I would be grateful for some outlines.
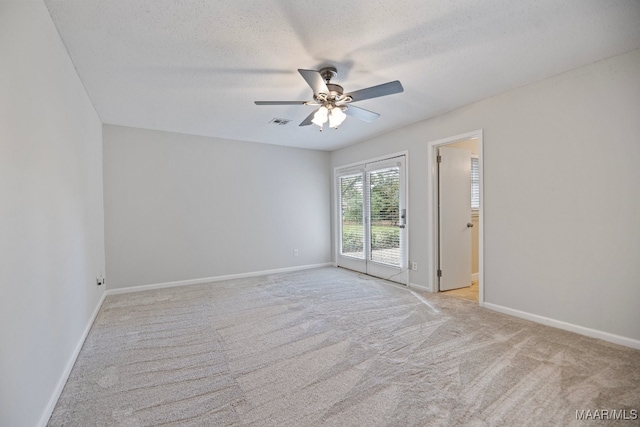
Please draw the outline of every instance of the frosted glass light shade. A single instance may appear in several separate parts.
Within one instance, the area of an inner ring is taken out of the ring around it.
[[[321,128],[323,127],[324,123],[326,123],[328,119],[328,109],[322,105],[314,115],[314,117],[311,122],[315,124]]]
[[[329,118],[329,127],[333,128],[337,128],[345,119],[346,118],[346,114],[344,113],[340,107],[335,107],[330,111]]]

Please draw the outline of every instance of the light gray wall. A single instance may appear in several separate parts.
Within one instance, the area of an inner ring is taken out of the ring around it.
[[[484,245],[485,302],[640,341],[640,51],[633,51],[468,106],[443,115],[332,153],[331,164],[335,166],[409,149],[410,195],[410,260],[419,262],[420,270],[411,273],[411,283],[428,284],[427,257],[431,236],[427,235],[427,185],[431,185],[428,178],[427,142],[484,128]]]
[[[96,277],[104,267],[101,123],[80,81],[43,2],[0,2],[0,287],[2,294],[0,298],[0,426],[33,426],[49,415],[56,393],[104,291],[96,286]]]
[[[329,153],[325,152],[105,125],[104,130],[104,172],[107,285],[110,289],[247,273],[330,262],[330,190]],[[293,249],[298,249],[299,255],[293,256]]]

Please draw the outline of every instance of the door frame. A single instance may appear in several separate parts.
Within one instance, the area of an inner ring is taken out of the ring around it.
[[[372,163],[380,162],[402,156],[404,156],[404,169],[405,207],[406,211],[404,241],[406,249],[403,265],[400,266],[400,274],[407,272],[405,285],[408,286],[410,280],[408,272],[409,268],[409,247],[410,249],[409,240],[410,219],[409,182],[409,151],[406,150],[386,155],[334,167],[332,179],[332,193],[334,194],[332,203],[334,206],[333,218],[334,222],[334,266],[338,266],[338,260],[340,256],[340,234],[341,224],[339,197],[337,190],[336,179],[339,174],[350,168],[357,168]],[[365,254],[365,263],[367,261]]]
[[[483,185],[483,129],[473,131],[429,142],[427,146],[427,164],[429,168],[429,177],[431,184],[427,186],[427,202],[430,207],[427,211],[427,237],[430,244],[428,243],[429,287],[432,292],[439,292],[437,272],[439,251],[438,209],[437,202],[438,193],[437,168],[437,149],[442,146],[461,141],[476,138],[478,143],[478,155],[480,198],[480,207],[478,213],[479,236],[478,245],[479,269],[478,274],[479,290],[478,301],[480,306],[484,306],[484,205],[483,200],[484,196]]]

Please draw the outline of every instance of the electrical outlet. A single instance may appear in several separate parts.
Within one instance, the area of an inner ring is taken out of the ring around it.
[[[410,265],[410,269],[414,271],[417,271],[418,269],[418,263],[416,262],[411,262]]]
[[[299,254],[299,253],[298,249],[294,249],[293,251],[293,255],[296,256],[300,255]]]
[[[96,279],[97,285],[98,286],[104,285],[105,283],[105,278],[101,271]]]

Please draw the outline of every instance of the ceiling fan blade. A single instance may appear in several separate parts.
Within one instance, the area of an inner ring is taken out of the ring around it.
[[[307,126],[312,124],[312,121],[316,112],[319,110],[317,109],[316,109],[299,124],[299,126]]]
[[[318,71],[314,70],[310,70],[298,69],[298,71],[302,76],[311,88],[316,95],[320,93],[328,94],[329,90],[323,78]]]
[[[380,114],[358,107],[349,104],[344,112],[348,115],[366,122],[372,122],[380,116]]]
[[[396,80],[397,81],[390,82],[383,84],[363,89],[347,94],[346,95],[352,98],[352,102],[360,101],[373,98],[389,95],[402,92],[404,90],[400,82]]]
[[[308,102],[306,101],[255,101],[256,106],[257,105],[304,105]]]

